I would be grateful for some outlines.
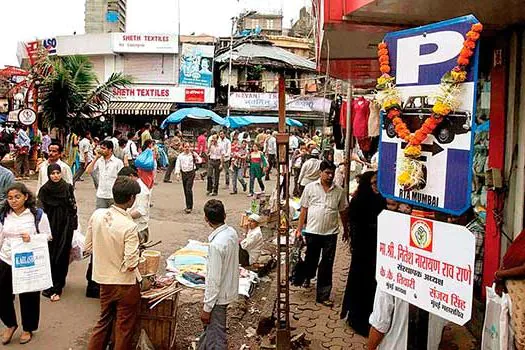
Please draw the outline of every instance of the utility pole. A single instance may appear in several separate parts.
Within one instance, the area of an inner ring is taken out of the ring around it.
[[[289,247],[290,249],[289,238],[290,219],[289,212],[289,164],[288,160],[289,148],[289,135],[286,131],[285,94],[285,83],[284,74],[282,71],[279,75],[278,93],[279,111],[279,119],[277,141],[278,181],[277,185],[278,207],[279,219],[277,231],[278,260],[277,277],[277,350],[289,350],[291,345],[290,342],[290,321],[289,317],[290,313],[289,292],[289,273],[290,260]],[[280,201],[281,186],[285,186],[283,193],[285,200],[284,204]],[[281,174],[283,177],[283,184],[281,185],[280,180]],[[282,263],[284,256],[284,266]],[[284,243],[281,241],[284,237]]]
[[[344,186],[345,194],[348,199],[349,193],[349,188],[351,165],[353,152],[352,131],[352,122],[351,109],[353,90],[352,85],[352,81],[348,79],[347,100],[346,127],[345,140],[345,154],[346,160],[345,169]]]

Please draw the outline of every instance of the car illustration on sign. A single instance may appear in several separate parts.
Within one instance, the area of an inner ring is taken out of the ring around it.
[[[471,127],[471,112],[460,110],[455,110],[445,117],[444,119],[434,131],[431,135],[434,135],[437,141],[442,144],[448,144],[452,142],[456,135],[464,134],[470,131]],[[403,106],[403,116],[408,128],[412,132],[419,129],[427,118],[431,117],[434,102],[432,98],[427,96],[412,96],[407,99]],[[391,138],[397,137],[394,124],[388,118],[384,118],[383,126],[388,136]]]

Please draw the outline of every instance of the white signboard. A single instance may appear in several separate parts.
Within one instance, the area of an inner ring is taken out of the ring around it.
[[[235,92],[230,94],[229,103],[230,108],[234,110],[255,111],[278,111],[278,93],[257,93]],[[286,111],[309,112],[324,112],[329,113],[330,109],[331,101],[320,97],[298,96],[286,95]]]
[[[18,115],[18,120],[24,125],[29,126],[27,125],[32,125],[36,120],[36,112],[32,109],[30,108],[21,109]]]
[[[171,34],[148,34],[140,33],[142,34],[122,33],[112,33],[112,48],[114,52],[121,53],[157,53],[174,54],[178,53],[178,39],[177,35]]]
[[[141,102],[163,102],[186,103],[214,103],[215,97],[215,88],[197,87],[189,87],[165,85],[132,85],[128,87],[120,89],[114,89],[113,94],[112,101]]]
[[[432,220],[423,219],[395,212],[385,210],[379,215],[378,224],[376,278],[380,289],[396,297],[400,298],[429,312],[460,325],[465,324],[471,317],[473,290],[475,247],[475,236],[463,226],[455,225]]]

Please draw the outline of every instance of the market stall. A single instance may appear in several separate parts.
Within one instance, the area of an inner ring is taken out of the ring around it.
[[[275,126],[278,124],[278,117],[264,116],[230,116],[225,119],[228,124],[228,127],[233,129],[255,125],[260,126],[272,125]],[[286,118],[286,122],[287,126],[292,127],[303,127],[303,123],[297,120],[290,118]]]

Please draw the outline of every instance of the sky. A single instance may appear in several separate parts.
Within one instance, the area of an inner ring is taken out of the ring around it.
[[[18,65],[16,54],[17,42],[53,37],[59,35],[70,35],[76,31],[78,35],[84,33],[84,16],[85,0],[2,0],[2,29],[0,33],[0,42],[2,46],[0,53],[0,67],[7,65]],[[286,28],[290,28],[290,20],[298,18],[300,7],[310,4],[312,0],[180,0],[181,19],[181,34],[208,34],[216,36],[228,36],[231,29],[231,18],[244,9],[253,9],[263,13],[265,9],[277,10],[282,9],[284,16],[283,24]],[[178,32],[177,0],[127,0],[127,32],[150,32],[155,33]]]

